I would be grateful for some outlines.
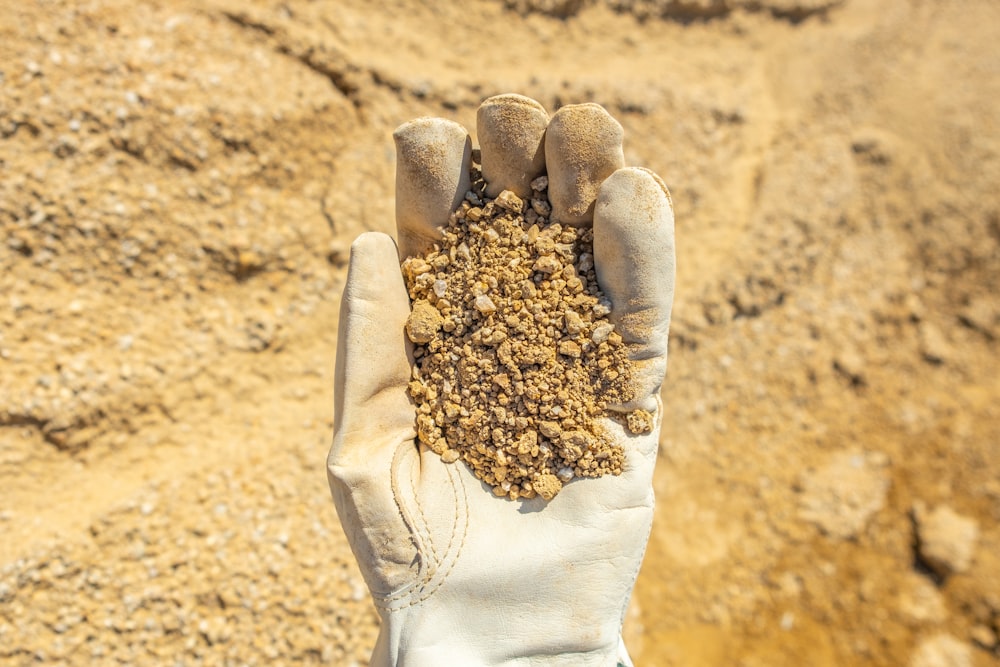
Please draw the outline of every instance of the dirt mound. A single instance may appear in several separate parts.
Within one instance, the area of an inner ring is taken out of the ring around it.
[[[650,19],[660,19],[681,21],[706,20],[727,17],[736,12],[766,12],[773,18],[797,22],[817,15],[824,16],[832,8],[843,4],[842,0],[626,0],[505,0],[505,7],[520,13],[534,12],[558,18],[569,18],[598,3],[617,12],[632,16],[642,21]]]
[[[636,661],[658,665],[1000,664],[1000,354],[1000,201],[1000,139],[995,126],[1000,10],[993,2],[605,1],[422,3],[305,2],[23,3],[0,0],[0,409],[0,661],[12,664],[159,664],[171,657],[189,664],[363,663],[375,637],[375,615],[331,506],[322,465],[331,434],[333,352],[346,246],[361,230],[392,231],[393,127],[418,115],[442,115],[474,128],[477,105],[487,95],[514,91],[533,96],[549,108],[587,100],[603,103],[625,126],[626,163],[647,166],[664,176],[676,203],[678,274],[653,533],[625,628]]]

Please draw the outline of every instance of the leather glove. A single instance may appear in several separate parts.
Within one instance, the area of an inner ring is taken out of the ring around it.
[[[399,247],[385,234],[365,233],[354,242],[341,308],[336,369],[334,442],[328,458],[328,476],[337,511],[383,624],[370,664],[420,666],[631,665],[619,633],[649,535],[653,514],[652,478],[662,411],[658,395],[666,368],[668,332],[674,285],[673,211],[667,188],[652,171],[623,167],[622,128],[600,105],[587,104],[562,107],[551,119],[536,101],[513,94],[486,99],[476,117],[483,173],[491,197],[506,189],[525,197],[535,176],[548,172],[552,219],[566,224],[594,226],[594,255],[599,284],[612,303],[611,317],[634,362],[635,401],[609,408],[625,412],[641,407],[655,415],[653,432],[634,436],[610,418],[604,425],[627,453],[622,475],[570,481],[552,501],[499,499],[463,463],[445,464],[438,455],[415,442],[415,410],[406,392],[414,358],[403,328],[411,307],[398,262],[432,245],[469,188],[471,140],[464,127],[444,119],[419,119],[403,125],[394,133],[397,149],[396,211]]]

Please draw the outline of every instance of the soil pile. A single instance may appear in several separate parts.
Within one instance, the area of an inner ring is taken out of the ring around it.
[[[593,230],[548,223],[551,206],[544,192],[548,180],[543,176],[532,181],[532,197],[526,202],[510,191],[502,191],[495,199],[485,196],[486,183],[474,172],[472,189],[443,231],[443,239],[424,257],[407,258],[401,266],[414,307],[406,326],[416,360],[409,392],[417,405],[417,438],[450,463],[460,458],[499,496],[551,499],[572,478],[620,474],[625,453],[600,427],[597,419],[606,415],[607,403],[626,403],[631,368],[622,339],[608,319],[610,305],[597,284],[593,252]],[[635,410],[624,421],[632,432],[648,432],[653,427],[650,413]]]

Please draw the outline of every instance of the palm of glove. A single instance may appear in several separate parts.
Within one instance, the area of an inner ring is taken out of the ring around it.
[[[405,392],[413,357],[403,330],[410,306],[399,268],[399,256],[415,255],[430,245],[467,190],[471,142],[463,127],[437,118],[414,121],[397,130],[397,216],[399,251],[387,235],[365,234],[354,243],[342,307],[337,358],[335,438],[327,466],[337,511],[384,623],[371,664],[443,665],[608,664],[618,658],[621,621],[648,537],[653,511],[652,476],[659,430],[658,395],[666,364],[666,338],[673,292],[673,215],[666,189],[650,171],[622,168],[621,127],[601,108],[591,104],[563,108],[550,120],[537,102],[509,94],[485,101],[478,118],[483,170],[492,197],[506,188],[524,196],[532,179],[547,170],[554,218],[566,224],[594,224],[594,250],[599,282],[612,302],[612,319],[627,344],[634,364],[635,402],[615,408],[626,411],[641,407],[657,415],[654,432],[635,437],[610,418],[604,426],[626,449],[623,475],[570,482],[550,503],[539,498],[514,502],[499,499],[461,463],[449,465],[414,441],[414,409]]]

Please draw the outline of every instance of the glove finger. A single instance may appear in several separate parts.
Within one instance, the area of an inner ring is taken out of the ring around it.
[[[623,141],[623,128],[601,105],[587,103],[562,107],[552,117],[545,135],[545,161],[548,169],[549,193],[553,221],[576,226],[587,226],[593,221],[595,200],[601,183],[616,170],[624,166]]]
[[[395,501],[393,489],[399,470],[406,468],[406,455],[416,461],[414,438],[414,411],[405,390],[410,376],[410,347],[403,331],[409,311],[409,300],[398,265],[397,249],[390,236],[369,231],[352,244],[348,276],[341,304],[336,363],[334,438],[327,463],[329,485],[345,533],[372,591],[392,591],[409,577],[415,553],[408,528]]]
[[[481,152],[481,164],[483,177],[487,184],[486,194],[493,198],[504,190],[509,190],[523,198],[531,194],[530,182],[543,173],[545,168],[544,136],[548,121],[548,115],[540,103],[530,98],[514,94],[505,94],[489,98],[482,103],[477,112],[477,131]]]
[[[470,187],[471,140],[466,129],[456,122],[439,118],[422,118],[402,124],[393,134],[397,153],[396,182],[396,219],[400,258],[416,255],[426,250],[440,239],[440,230],[447,222],[450,215],[459,205]]]
[[[361,235],[352,245],[347,281],[342,298],[336,362],[335,440],[330,459],[339,466],[364,466],[373,456],[372,448],[383,442],[412,438],[414,413],[406,393],[411,367],[411,346],[403,330],[410,311],[408,296],[399,267],[396,248],[391,238],[385,234],[370,232]]]
[[[594,212],[594,244],[595,266],[599,284],[612,303],[611,319],[626,344],[633,363],[633,380],[634,400],[618,408],[626,410],[641,408],[653,412],[666,369],[668,333],[674,292],[675,272],[674,222],[672,203],[666,186],[653,172],[640,168],[624,168],[616,171],[601,185]]]

